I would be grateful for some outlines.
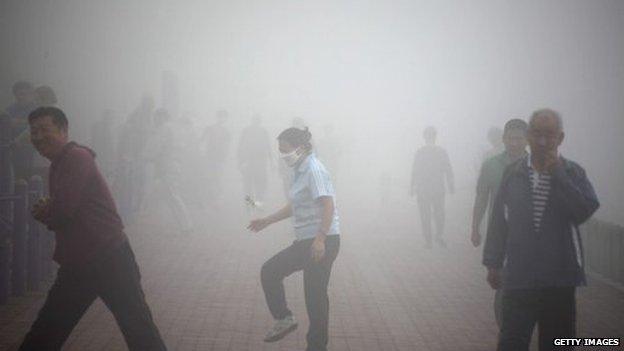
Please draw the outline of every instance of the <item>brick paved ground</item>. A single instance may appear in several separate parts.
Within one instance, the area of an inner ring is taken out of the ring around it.
[[[480,251],[465,244],[465,223],[449,224],[449,247],[445,249],[424,250],[414,228],[418,222],[407,212],[388,211],[381,215],[357,209],[355,204],[351,212],[343,212],[343,238],[341,251],[335,265],[330,285],[331,317],[330,350],[341,350],[457,350],[474,351],[493,350],[497,333],[492,310],[493,292],[485,285],[483,268],[479,265]],[[251,235],[244,230],[245,216],[241,210],[239,215],[196,216],[202,230],[190,239],[172,234],[170,222],[155,224],[158,213],[148,213],[128,229],[143,275],[143,284],[155,318],[170,350],[304,350],[307,322],[303,298],[301,274],[295,274],[286,281],[287,296],[291,307],[300,322],[300,328],[279,343],[265,345],[261,338],[272,324],[258,280],[261,263],[291,241],[287,224],[277,226],[258,236]],[[578,291],[579,329],[581,336],[624,337],[624,293],[592,279],[590,286]],[[125,350],[125,345],[113,318],[99,300],[87,313],[68,340],[64,350]],[[0,350],[14,350],[35,316],[44,294],[31,294],[0,308]],[[448,216],[460,216],[465,209],[451,209]],[[221,223],[218,231],[214,223]]]

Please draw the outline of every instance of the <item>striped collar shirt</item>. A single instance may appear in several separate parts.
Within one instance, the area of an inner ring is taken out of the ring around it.
[[[531,192],[533,208],[532,212],[533,216],[533,222],[535,231],[539,231],[540,229],[546,206],[550,196],[551,190],[551,182],[552,176],[548,173],[540,173],[533,168],[531,161],[531,154],[527,159],[529,171],[529,178],[531,182]]]

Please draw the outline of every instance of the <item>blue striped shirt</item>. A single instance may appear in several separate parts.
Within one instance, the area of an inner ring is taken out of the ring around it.
[[[337,213],[335,192],[328,172],[322,163],[316,158],[315,154],[309,154],[294,170],[294,175],[289,193],[289,198],[291,202],[293,214],[293,223],[297,240],[301,240],[313,238],[318,234],[321,228],[322,216],[322,204],[319,197],[328,196],[334,198],[334,210],[333,219],[329,231],[327,235],[339,235],[339,218]]]

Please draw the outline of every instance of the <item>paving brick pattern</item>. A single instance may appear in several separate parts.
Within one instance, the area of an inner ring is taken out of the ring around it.
[[[480,263],[480,251],[469,246],[461,234],[449,235],[449,248],[424,250],[409,220],[402,224],[362,220],[363,216],[347,216],[344,220],[341,250],[333,270],[330,287],[331,314],[330,351],[407,350],[449,351],[454,350],[475,351],[494,350],[497,331],[492,306],[494,293],[486,286],[484,270]],[[146,215],[128,229],[142,272],[142,282],[156,321],[170,350],[304,350],[307,325],[301,274],[296,273],[285,281],[289,305],[300,322],[300,328],[278,343],[264,344],[261,339],[273,323],[265,304],[259,280],[260,265],[273,254],[289,244],[288,224],[279,225],[258,236],[244,231],[245,222],[224,216],[198,219],[201,230],[191,237],[175,235],[171,225],[154,225],[158,215]],[[578,323],[581,336],[606,337],[624,337],[624,293],[593,279],[588,287],[578,292]],[[126,346],[112,316],[99,300],[92,306],[71,335],[63,350],[125,350]],[[25,297],[14,299],[7,306],[0,306],[0,350],[14,350],[35,317],[45,293],[31,293]],[[216,231],[213,223],[221,223],[221,229]]]

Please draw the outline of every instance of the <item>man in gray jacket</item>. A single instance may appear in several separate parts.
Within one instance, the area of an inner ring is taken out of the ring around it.
[[[578,229],[599,207],[599,202],[583,168],[577,164],[560,156],[557,150],[564,138],[562,119],[556,111],[544,109],[533,113],[529,124],[528,139],[531,153],[506,168],[494,205],[484,248],[483,263],[488,269],[488,282],[493,289],[503,288],[503,303],[502,324],[498,349],[502,351],[514,350],[528,350],[533,328],[537,322],[539,330],[539,351],[553,350],[553,338],[573,338],[576,334],[575,288],[585,284],[582,244]]]

